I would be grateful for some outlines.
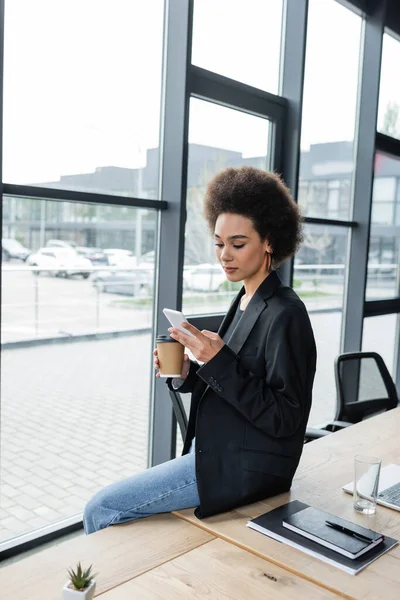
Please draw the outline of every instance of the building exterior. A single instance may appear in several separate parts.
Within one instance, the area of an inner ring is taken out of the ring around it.
[[[141,244],[142,254],[154,248],[154,214],[141,209],[100,205],[87,205],[70,202],[56,202],[6,197],[4,201],[3,236],[17,239],[33,251],[52,238],[75,241],[80,246],[118,247],[135,251],[138,216],[140,210]],[[350,141],[311,145],[310,150],[301,152],[298,201],[307,216],[344,220],[351,217],[352,178],[354,170],[354,148]],[[188,232],[186,238],[186,262],[193,263],[204,262],[203,245],[206,228],[199,213],[207,181],[218,171],[229,166],[234,167],[249,164],[266,169],[264,157],[243,158],[241,153],[191,143],[189,147],[188,182]],[[378,264],[392,263],[398,254],[397,247],[400,237],[400,162],[380,153],[376,155],[371,228],[370,257]],[[62,176],[59,182],[43,182],[42,187],[133,196],[153,199],[158,185],[158,148],[147,150],[146,166],[141,169],[127,169],[111,166],[99,167],[92,173]],[[322,258],[323,263],[345,263],[347,230],[332,227],[329,233],[329,241]],[[313,263],[321,260],[321,251],[307,244],[307,237],[297,259],[303,263]]]

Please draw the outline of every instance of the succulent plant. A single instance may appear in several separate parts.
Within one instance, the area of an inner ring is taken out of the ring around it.
[[[71,568],[67,570],[70,578],[72,586],[75,590],[80,591],[84,591],[92,582],[96,574],[92,574],[92,570],[93,564],[88,569],[84,570],[79,561],[75,570]]]

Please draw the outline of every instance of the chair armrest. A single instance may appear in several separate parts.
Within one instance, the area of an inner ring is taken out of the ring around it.
[[[330,432],[334,432],[341,429],[346,428],[354,424],[354,423],[342,421],[333,421],[326,425],[326,429]]]
[[[324,429],[321,429],[308,427],[306,428],[305,437],[305,442],[308,442],[331,434],[331,432]]]

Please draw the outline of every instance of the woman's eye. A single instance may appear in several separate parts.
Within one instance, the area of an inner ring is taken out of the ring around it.
[[[223,244],[215,243],[215,246],[218,247],[223,247]]]
[[[244,247],[244,244],[240,244],[242,245],[234,245],[232,246],[236,249],[239,249]]]

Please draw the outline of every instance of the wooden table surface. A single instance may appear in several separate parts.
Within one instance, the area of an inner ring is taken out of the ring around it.
[[[303,455],[290,492],[273,498],[204,520],[198,520],[190,509],[173,513],[212,534],[249,551],[287,570],[343,597],[362,600],[400,600],[400,546],[395,547],[358,574],[353,576],[287,545],[278,542],[246,527],[247,521],[284,503],[297,499],[400,540],[400,512],[379,506],[375,516],[360,515],[353,510],[352,496],[343,492],[340,487],[353,479],[353,456],[358,453],[372,454],[383,459],[383,465],[400,462],[400,407],[345,429],[307,444],[304,449]]]
[[[209,542],[135,578],[124,584],[113,589],[101,596],[101,600],[183,600],[194,599],[217,600],[335,600],[336,595],[250,553],[220,539]]]
[[[80,536],[54,547],[50,547],[29,557],[0,569],[0,600],[60,600],[62,596],[62,588],[68,579],[67,568],[76,565],[77,561],[81,561],[83,566],[88,566],[93,563],[94,571],[97,575],[96,596],[141,574],[183,554],[213,539],[212,535],[170,514],[154,516],[125,525],[115,526],[88,536]]]

